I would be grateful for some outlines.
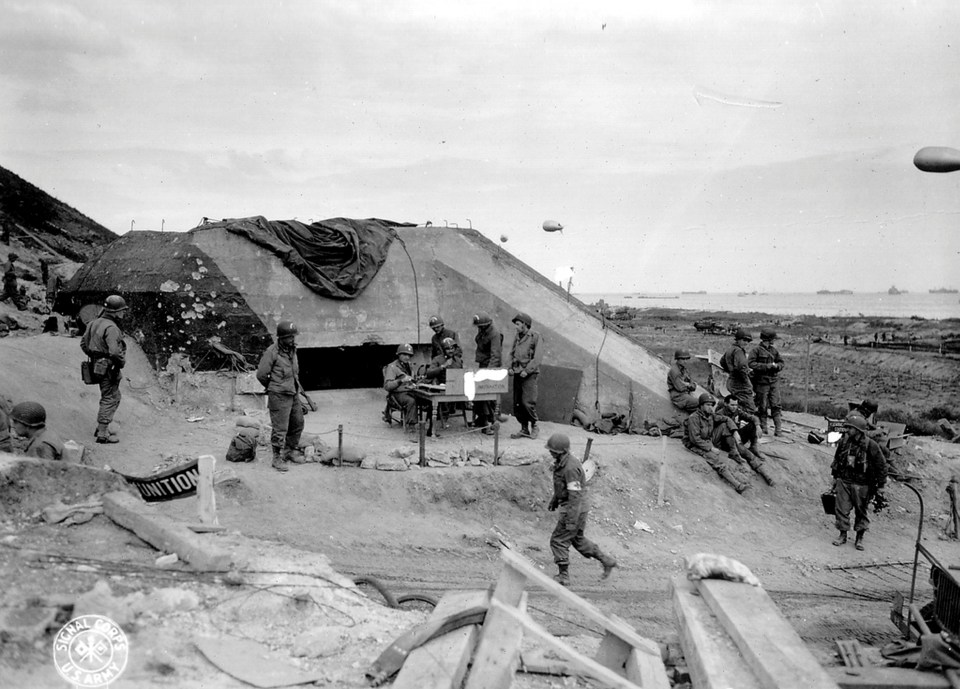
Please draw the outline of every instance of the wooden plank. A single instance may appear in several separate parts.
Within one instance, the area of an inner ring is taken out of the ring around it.
[[[679,624],[684,655],[691,677],[693,689],[759,689],[760,685],[731,638],[723,629],[703,599],[697,593],[695,585],[683,576],[677,576],[672,581],[674,608]]]
[[[944,675],[936,672],[928,672],[905,668],[889,667],[869,667],[855,668],[836,667],[828,669],[830,674],[841,689],[950,689],[950,683]]]
[[[672,689],[662,658],[655,659],[635,649],[631,649],[626,662],[626,678],[645,689]]]
[[[440,636],[411,651],[392,685],[393,689],[458,689],[462,682],[479,635],[479,625],[469,625]],[[482,605],[488,605],[490,596],[489,591],[450,592],[443,596],[431,614],[431,619],[443,618],[459,611]]]
[[[607,615],[590,603],[542,572],[522,556],[510,550],[503,548],[500,555],[509,568],[514,569],[558,599],[575,609],[605,630],[614,634],[632,646],[649,655],[660,657],[659,647],[648,639],[639,635],[625,622],[615,616]]]
[[[792,627],[783,617],[776,606],[763,589],[743,583],[712,579],[699,581],[698,589],[713,613],[736,644],[747,663],[765,689],[836,689],[836,683],[819,664]]]
[[[156,509],[128,493],[119,491],[106,494],[103,498],[104,512],[109,518],[122,527],[132,531],[139,537],[161,551],[177,554],[180,559],[186,561],[198,571],[222,572],[242,565],[229,550],[216,547],[215,536],[195,534],[184,524],[152,510]]]
[[[504,566],[501,572],[491,600],[491,607],[494,602],[500,603],[500,608],[489,608],[482,628],[472,669],[467,678],[465,689],[509,689],[518,665],[523,634],[523,629],[516,621],[504,612],[504,608],[514,609],[525,608],[526,602],[525,586],[527,578],[515,569]]]
[[[578,674],[591,677],[615,689],[648,689],[641,687],[575,650],[559,639],[555,637],[547,630],[530,618],[528,614],[494,599],[491,603],[491,612],[495,611],[508,617],[520,628],[539,640],[557,653],[563,656]],[[475,663],[474,671],[478,668]]]
[[[198,510],[198,517],[201,525],[210,526],[219,526],[216,509],[216,502],[213,482],[216,458],[211,455],[201,455],[198,459],[198,466],[199,476],[197,484]]]

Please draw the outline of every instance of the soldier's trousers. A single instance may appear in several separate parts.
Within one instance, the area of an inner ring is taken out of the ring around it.
[[[751,414],[756,412],[756,408],[755,397],[753,387],[749,380],[745,383],[736,381],[731,377],[728,381],[727,385],[729,393],[735,396],[739,403],[740,407]]]
[[[539,374],[535,373],[526,376],[514,375],[514,415],[523,428],[530,424],[535,425],[539,422],[536,409],[538,394],[538,380]]]
[[[101,395],[97,419],[98,426],[105,428],[112,422],[120,404],[121,399],[120,384],[120,371],[112,368],[99,384]]]
[[[849,511],[853,510],[855,515],[854,531],[866,531],[869,527],[869,518],[868,514],[870,486],[844,481],[838,478],[834,483],[834,490],[836,495],[835,512],[835,520],[838,531],[844,532],[850,529]]]
[[[586,558],[602,559],[603,555],[598,546],[585,537],[584,533],[589,509],[580,509],[578,514],[571,514],[568,507],[561,506],[559,512],[559,519],[550,539],[550,546],[556,565],[569,565],[569,550],[571,546]]]
[[[755,383],[755,394],[754,396],[758,415],[763,423],[768,418],[780,417],[782,410],[782,406],[779,385],[778,381],[766,382]]]
[[[272,426],[271,435],[271,445],[273,449],[278,450],[284,449],[291,450],[297,450],[304,426],[304,419],[302,407],[298,396],[268,392],[268,409]]]

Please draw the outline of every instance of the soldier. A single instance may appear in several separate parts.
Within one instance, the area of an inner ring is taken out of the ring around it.
[[[443,340],[447,338],[453,339],[459,347],[459,341],[458,334],[454,331],[445,327],[442,317],[436,315],[430,317],[428,323],[434,334],[431,339],[431,357],[435,357],[442,356],[444,352],[443,347]]]
[[[667,379],[668,389],[672,403],[678,409],[688,414],[697,410],[699,406],[698,398],[692,394],[698,387],[692,380],[686,369],[686,363],[691,357],[690,351],[682,349],[677,349],[674,355],[675,360],[669,371]]]
[[[266,390],[271,424],[272,467],[280,472],[289,471],[284,462],[302,463],[298,448],[304,426],[304,415],[299,396],[303,391],[299,378],[299,367],[295,339],[298,332],[296,325],[289,321],[281,321],[276,328],[276,342],[268,347],[259,361],[256,377]]]
[[[884,487],[886,480],[886,463],[878,444],[868,436],[868,425],[862,416],[850,414],[845,420],[845,433],[838,443],[831,469],[836,497],[835,516],[839,537],[833,542],[833,546],[843,546],[847,541],[847,532],[850,526],[849,514],[852,508],[855,514],[854,528],[856,533],[855,548],[864,551],[863,538],[869,526],[868,505]]]
[[[784,362],[774,343],[778,335],[772,328],[762,328],[760,335],[761,343],[750,351],[747,364],[753,373],[753,383],[755,390],[755,402],[760,422],[760,429],[763,434],[768,434],[767,417],[772,417],[774,424],[774,436],[782,436],[781,397],[779,386],[779,373],[784,369]]]
[[[409,435],[415,433],[417,405],[416,399],[408,392],[416,386],[410,362],[414,354],[412,346],[408,344],[401,344],[397,350],[397,359],[386,366],[384,373],[384,387],[393,403],[402,411],[405,432]]]
[[[475,361],[479,368],[488,369],[498,369],[502,367],[502,350],[503,336],[492,322],[491,316],[482,312],[473,316],[473,323],[477,328],[477,333],[475,338],[476,348]],[[493,429],[495,402],[474,402],[474,426],[482,428],[482,433],[489,435],[495,434]]]
[[[19,258],[17,254],[11,252],[8,255],[8,259],[3,268],[3,293],[0,297],[0,302],[9,298],[11,302],[19,311],[24,309],[23,301],[20,296],[15,261]]]
[[[686,420],[686,429],[682,442],[687,449],[703,457],[707,462],[720,476],[734,487],[737,492],[741,494],[750,488],[750,484],[740,479],[730,468],[722,457],[720,451],[714,444],[715,425],[720,424],[726,424],[730,433],[734,433],[733,422],[726,418],[715,414],[715,399],[708,393],[704,393],[699,396],[698,403],[698,410]]]
[[[550,547],[559,571],[554,580],[565,586],[569,586],[569,549],[571,545],[584,557],[599,560],[602,566],[601,579],[607,579],[618,564],[615,559],[604,554],[596,544],[586,538],[584,534],[589,508],[586,492],[586,477],[580,460],[570,453],[570,441],[568,436],[559,433],[551,436],[545,445],[554,459],[553,470],[553,496],[548,505],[548,511],[560,510],[558,522],[550,538]]]
[[[10,413],[10,417],[15,433],[19,436],[27,438],[29,442],[24,450],[24,455],[41,459],[56,460],[62,460],[63,447],[58,438],[46,429],[46,412],[43,406],[36,402],[29,401],[16,404]]]
[[[426,380],[438,383],[445,383],[447,369],[463,369],[462,351],[458,343],[452,338],[443,338],[442,345],[443,351],[441,355],[433,357],[427,366],[424,376]],[[439,403],[438,408],[438,416],[441,420],[442,425],[446,427],[446,420],[455,409],[457,403]]]
[[[81,350],[91,359],[91,367],[99,378],[99,385],[101,394],[95,434],[96,443],[118,443],[120,438],[109,429],[121,402],[120,382],[122,369],[125,365],[126,347],[124,335],[118,324],[126,317],[127,307],[124,299],[117,295],[110,295],[106,299],[99,317],[95,319],[87,326],[81,341]]]
[[[511,322],[516,326],[517,333],[511,349],[510,371],[514,378],[514,414],[521,426],[520,432],[511,434],[511,438],[528,438],[535,439],[539,436],[538,417],[536,409],[538,397],[538,380],[543,353],[543,342],[539,333],[531,330],[532,320],[530,316],[522,312],[515,315]]]
[[[771,486],[775,486],[775,481],[764,466],[764,458],[760,450],[758,437],[760,423],[758,417],[740,409],[738,400],[732,395],[727,395],[724,399],[724,404],[717,412],[717,416],[729,419],[733,424],[715,423],[713,439],[714,445],[728,452],[728,456],[740,465],[744,461]]]
[[[868,427],[867,436],[877,442],[886,460],[889,460],[891,450],[889,448],[889,434],[887,430],[877,424],[876,415],[878,411],[878,403],[870,399],[864,399],[859,405],[852,406],[848,415],[858,415],[862,416]]]
[[[721,368],[729,374],[728,384],[727,385],[729,393],[735,395],[739,401],[742,408],[751,413],[756,411],[753,388],[750,377],[751,372],[745,347],[752,339],[751,335],[741,328],[738,328],[734,336],[734,345],[726,351],[721,360]]]

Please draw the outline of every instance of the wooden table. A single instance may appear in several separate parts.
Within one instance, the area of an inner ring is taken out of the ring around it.
[[[419,458],[421,466],[425,466],[425,436],[434,433],[433,421],[435,408],[442,403],[494,402],[494,463],[498,464],[499,424],[498,420],[500,393],[475,393],[472,398],[462,394],[451,394],[444,392],[421,389],[417,388],[407,392],[417,400],[420,433],[419,441],[420,449]],[[423,422],[423,411],[426,411],[426,431]],[[439,427],[433,437],[440,438]]]

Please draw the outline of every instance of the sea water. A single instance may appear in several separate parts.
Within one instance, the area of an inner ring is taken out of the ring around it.
[[[960,319],[960,294],[950,293],[907,292],[895,295],[884,293],[825,294],[805,293],[754,293],[744,294],[702,293],[665,294],[649,293],[586,293],[573,295],[585,303],[593,304],[602,299],[609,306],[627,306],[637,308],[671,308],[695,311],[759,312],[777,315],[835,317],[868,317],[941,319]]]

